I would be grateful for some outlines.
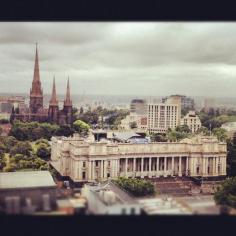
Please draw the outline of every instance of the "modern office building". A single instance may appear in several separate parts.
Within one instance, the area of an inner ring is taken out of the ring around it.
[[[73,182],[93,182],[97,180],[106,180],[111,178],[126,177],[138,177],[142,178],[146,177],[150,178],[164,176],[179,176],[202,177],[221,177],[226,175],[226,162],[227,150],[226,143],[219,142],[214,136],[197,136],[191,139],[185,139],[180,142],[152,143],[139,144],[137,143],[115,143],[103,141],[99,142],[90,142],[78,136],[68,137],[52,137],[51,161],[51,165],[59,172],[61,176],[69,177]]]
[[[197,116],[195,111],[189,111],[181,120],[181,125],[187,125],[192,132],[193,133],[195,133],[201,126],[201,121],[199,117]]]

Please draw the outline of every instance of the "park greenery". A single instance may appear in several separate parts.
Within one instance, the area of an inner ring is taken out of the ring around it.
[[[125,109],[109,109],[103,108],[100,106],[96,107],[98,108],[92,110],[90,109],[87,111],[85,113],[83,107],[81,107],[79,112],[77,115],[76,119],[83,121],[92,127],[100,128],[104,128],[117,129],[121,122],[121,120],[125,118],[129,113],[129,111]]]
[[[81,120],[76,120],[73,124],[74,130],[82,135],[87,135],[89,131],[90,127],[88,124]]]
[[[236,177],[232,177],[224,181],[221,186],[220,185],[215,193],[214,197],[217,204],[224,206],[236,208]]]
[[[142,196],[153,195],[155,194],[155,189],[153,183],[149,182],[151,181],[141,179],[121,177],[114,181],[114,182],[120,186],[120,187],[133,195],[138,197]]]
[[[15,137],[11,136],[1,137],[0,142],[0,171],[9,172],[13,171],[32,170],[49,170],[49,165],[47,161],[50,157],[51,150],[48,141],[44,139],[40,139],[35,142],[25,141],[18,141]]]

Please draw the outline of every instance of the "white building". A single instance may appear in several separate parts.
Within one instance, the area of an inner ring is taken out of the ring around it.
[[[196,115],[195,111],[189,111],[181,120],[181,125],[187,125],[192,132],[193,133],[195,133],[201,126],[201,122],[200,118]]]
[[[181,112],[181,108],[180,101],[174,101],[167,99],[166,103],[152,104],[148,104],[148,110],[147,127],[148,131],[152,133],[165,133],[169,128],[174,129],[179,125],[180,125]]]
[[[106,214],[111,215],[139,215],[141,212],[141,208],[139,204],[131,197],[126,193],[119,188],[114,184],[110,182],[106,183],[94,185],[85,184],[81,191],[82,196],[86,198],[87,200],[88,214],[102,215]]]
[[[227,150],[226,143],[219,142],[215,137],[204,137],[198,136],[194,138],[182,140],[181,142],[151,143],[140,144],[134,143],[109,143],[104,141],[100,142],[90,142],[75,136],[68,138],[64,137],[52,138],[51,164],[61,175],[70,177],[75,182],[93,182],[97,180],[106,180],[112,178],[116,179],[120,176],[129,177],[145,177],[174,176],[181,176],[183,175],[195,177],[217,177],[226,175],[226,160]]]

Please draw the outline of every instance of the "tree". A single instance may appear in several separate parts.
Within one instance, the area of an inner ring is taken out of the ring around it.
[[[9,152],[12,147],[14,147],[17,142],[18,142],[16,138],[12,136],[6,136],[8,137],[4,137],[3,142],[5,144],[6,148],[6,152]]]
[[[6,165],[4,157],[5,156],[4,152],[0,150],[0,170],[2,170]]]
[[[152,195],[155,193],[155,189],[153,184],[149,181],[148,180],[136,179],[132,179],[121,177],[117,179],[119,180],[115,180],[115,184],[116,183],[122,188],[129,192],[135,196],[143,196]]]
[[[226,158],[227,162],[227,175],[231,177],[232,176],[236,176],[236,134],[235,132],[232,139],[227,139],[227,160]]]
[[[175,130],[178,132],[183,133],[191,133],[191,131],[187,125],[180,125],[182,126],[177,126]]]
[[[87,135],[90,128],[90,126],[88,124],[81,120],[77,120],[73,123],[73,127],[75,130],[76,131],[81,134],[83,135]]]
[[[224,181],[222,185],[219,187],[215,193],[214,198],[217,204],[222,205],[223,205],[231,207],[236,208],[236,177],[234,177],[229,179],[228,179]]]
[[[219,141],[225,141],[227,137],[227,131],[225,129],[221,128],[214,128],[212,131],[213,135],[215,135]]]
[[[130,123],[130,128],[133,129],[137,128],[137,122],[134,121]]]
[[[42,139],[38,139],[35,143],[37,145],[41,144],[45,144],[45,145],[49,146],[49,143],[47,139],[40,138]]]
[[[12,156],[16,154],[22,154],[28,156],[30,156],[32,151],[32,148],[29,142],[27,142],[19,141],[10,151],[10,155]]]
[[[74,131],[69,125],[63,125],[61,126],[56,130],[55,135],[58,136],[64,136],[68,137],[73,135]]]
[[[40,144],[38,148],[37,147],[36,155],[41,158],[45,160],[49,160],[50,159],[51,151],[50,147],[48,147],[48,146],[44,144]]]
[[[195,132],[198,134],[206,135],[210,135],[210,132],[206,127],[202,126]]]
[[[155,133],[157,134],[152,134],[151,137],[152,142],[167,142],[168,140],[165,134],[161,134]]]

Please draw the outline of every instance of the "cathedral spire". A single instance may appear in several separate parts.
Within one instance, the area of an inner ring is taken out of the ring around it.
[[[68,76],[67,84],[66,97],[64,101],[64,105],[67,106],[71,106],[72,104],[72,102],[70,96],[70,89],[69,78]]]
[[[52,95],[50,101],[50,105],[58,105],[58,103],[56,93],[56,92],[55,77],[55,75],[53,81]]]
[[[36,44],[36,51],[35,58],[34,73],[32,85],[31,94],[34,95],[38,95],[36,96],[42,95],[42,91],[41,86],[39,70],[39,64],[38,53],[37,42]]]

